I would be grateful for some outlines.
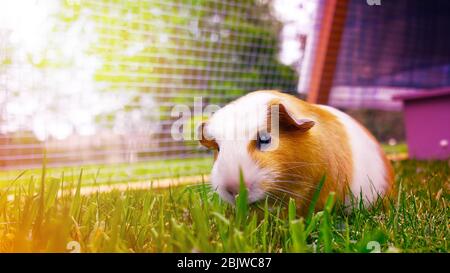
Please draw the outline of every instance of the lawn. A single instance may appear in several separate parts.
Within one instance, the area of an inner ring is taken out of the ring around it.
[[[449,212],[450,167],[448,162],[421,162],[408,160],[394,163],[398,196],[388,200],[379,200],[372,209],[360,207],[349,213],[343,212],[341,207],[330,195],[327,207],[322,211],[316,212],[303,219],[296,216],[293,202],[269,206],[267,201],[248,207],[244,201],[245,191],[241,191],[236,208],[226,204],[205,184],[159,190],[112,192],[82,196],[79,191],[85,177],[79,174],[77,179],[65,179],[46,176],[45,171],[39,179],[15,181],[0,189],[0,252],[68,252],[72,251],[91,252],[368,252],[372,251],[393,252],[448,252],[449,224],[448,220]],[[79,190],[74,191],[64,191],[72,187]]]
[[[81,170],[83,170],[83,175],[82,186],[88,186],[104,184],[126,183],[130,182],[147,181],[159,178],[196,175],[207,173],[212,165],[212,157],[200,157],[198,158],[168,159],[164,160],[156,160],[143,162],[127,163],[105,164],[101,165],[97,164],[84,165],[72,167],[56,167],[46,168],[46,175],[48,179],[59,179],[64,175],[64,180],[73,182],[78,179]],[[37,179],[41,177],[42,173],[42,167],[37,169],[21,170],[0,170],[0,188],[9,186],[12,180],[20,184],[26,183],[32,179]]]

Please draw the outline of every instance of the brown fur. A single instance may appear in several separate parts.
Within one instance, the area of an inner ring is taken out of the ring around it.
[[[351,151],[345,129],[335,116],[315,105],[304,102],[290,95],[272,91],[280,98],[272,101],[270,105],[282,103],[287,108],[298,118],[310,118],[318,123],[306,132],[299,130],[294,130],[284,127],[282,121],[280,121],[280,136],[279,148],[272,151],[261,152],[257,150],[254,141],[249,144],[248,150],[252,157],[261,167],[270,169],[280,173],[276,179],[292,181],[296,183],[264,181],[262,185],[264,189],[278,195],[282,193],[274,188],[279,187],[287,191],[297,193],[291,198],[295,198],[300,213],[305,214],[317,186],[323,175],[326,175],[326,180],[321,192],[316,208],[322,208],[330,192],[335,192],[338,198],[344,199],[349,182],[352,178],[352,164]],[[280,120],[283,118],[280,113]]]

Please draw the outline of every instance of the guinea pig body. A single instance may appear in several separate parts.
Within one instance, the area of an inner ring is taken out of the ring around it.
[[[321,208],[330,192],[335,192],[338,198],[348,202],[350,195],[356,200],[362,199],[368,205],[378,197],[390,193],[393,181],[393,171],[380,146],[373,136],[361,125],[345,113],[328,106],[310,104],[290,95],[275,91],[255,91],[240,98],[217,111],[202,127],[202,137],[200,142],[207,147],[215,149],[215,160],[211,175],[211,184],[223,199],[233,203],[239,188],[239,174],[241,169],[249,195],[249,202],[253,202],[266,198],[279,199],[283,196],[287,195],[295,199],[300,212],[306,211],[321,178],[325,175],[326,179],[316,207]]]

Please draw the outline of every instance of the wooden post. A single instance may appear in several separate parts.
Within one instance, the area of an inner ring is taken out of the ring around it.
[[[308,91],[307,101],[313,103],[326,104],[328,103],[330,91],[332,87],[342,35],[344,28],[347,9],[348,4],[348,0],[327,0],[324,5],[321,20],[322,20],[316,49],[315,48],[314,59]]]

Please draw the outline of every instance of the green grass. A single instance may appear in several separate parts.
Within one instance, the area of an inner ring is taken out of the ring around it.
[[[407,153],[408,151],[408,147],[406,143],[401,143],[394,145],[382,144],[382,146],[386,154],[392,154]]]
[[[82,196],[79,191],[84,178],[80,173],[78,179],[65,180],[47,176],[44,171],[41,178],[27,181],[11,181],[9,186],[0,189],[0,251],[7,252],[67,252],[80,246],[81,252],[324,252],[367,252],[379,249],[383,252],[448,252],[449,225],[448,216],[450,166],[448,162],[426,162],[404,161],[395,163],[398,196],[389,200],[379,200],[371,210],[361,207],[349,213],[342,212],[342,206],[337,205],[334,195],[330,195],[324,210],[310,214],[306,219],[297,217],[293,200],[284,205],[270,205],[267,201],[249,206],[245,203],[245,187],[241,187],[236,208],[224,203],[206,184],[161,190],[114,192]],[[63,191],[69,188],[76,188],[75,192]],[[8,195],[15,195],[13,200],[8,199]]]
[[[157,160],[144,162],[111,164],[105,164],[101,165],[97,164],[85,165],[73,167],[55,167],[46,169],[46,176],[49,178],[60,179],[63,175],[66,181],[71,181],[77,179],[81,170],[83,170],[83,186],[89,186],[95,184],[108,184],[129,182],[133,182],[152,179],[168,177],[204,174],[208,172],[212,164],[212,158],[186,158],[184,159],[177,159]],[[28,170],[25,172],[18,170],[0,171],[0,188],[8,186],[10,182],[17,179],[17,182],[22,183],[41,177],[42,173],[42,168]]]

